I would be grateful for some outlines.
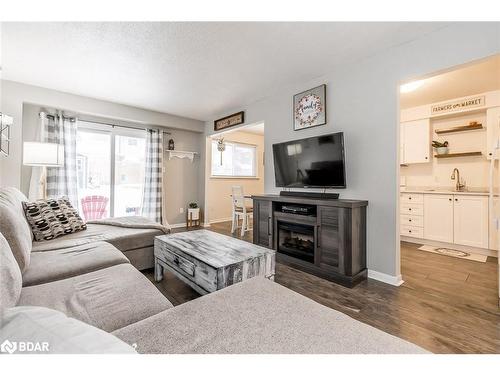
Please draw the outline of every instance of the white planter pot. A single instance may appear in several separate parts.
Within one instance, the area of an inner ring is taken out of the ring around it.
[[[448,154],[449,150],[449,148],[447,147],[439,147],[437,148],[436,149],[436,153],[440,155],[447,154]]]
[[[200,210],[200,208],[188,208],[188,218],[192,220],[199,220]]]

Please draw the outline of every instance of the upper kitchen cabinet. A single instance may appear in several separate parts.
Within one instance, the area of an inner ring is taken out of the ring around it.
[[[493,157],[495,147],[500,147],[500,139],[499,141],[500,133],[500,107],[487,108],[486,115],[487,139],[487,157],[489,160]],[[500,150],[497,150],[497,157],[500,157]]]
[[[400,163],[405,164],[426,163],[430,161],[430,119],[421,119],[412,121],[402,122],[400,130],[401,134],[400,155],[401,160]]]

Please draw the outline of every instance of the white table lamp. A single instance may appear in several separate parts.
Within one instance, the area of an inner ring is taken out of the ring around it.
[[[43,167],[40,179],[40,190],[44,199],[46,198],[46,167],[60,167],[64,166],[64,146],[55,143],[37,142],[24,142],[23,147],[23,164],[27,166],[38,167]]]
[[[35,142],[24,142],[23,147],[23,164],[27,166],[56,167],[60,167],[64,165],[64,146],[55,143]]]

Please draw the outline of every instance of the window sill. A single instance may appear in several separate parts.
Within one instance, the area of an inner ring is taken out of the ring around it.
[[[217,176],[210,176],[210,179],[225,179],[236,180],[240,179],[247,180],[259,180],[260,178],[256,176]]]

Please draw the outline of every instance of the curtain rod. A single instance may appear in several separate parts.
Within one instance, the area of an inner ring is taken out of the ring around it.
[[[102,125],[110,126],[114,128],[115,127],[126,128],[136,130],[153,130],[153,128],[149,128],[145,127],[144,128],[128,126],[115,124],[103,122],[95,121],[94,120],[90,121],[85,120],[81,120],[79,121],[90,123],[94,123]],[[166,134],[171,135],[171,133],[166,131],[162,131],[163,134]]]
[[[110,126],[113,127],[118,127],[131,129],[138,130],[155,130],[152,128],[144,127],[144,128],[128,126],[124,125],[120,125],[102,122],[96,121],[79,120],[83,122],[93,123]],[[171,133],[166,131],[162,131],[164,135],[165,134],[171,135]]]

